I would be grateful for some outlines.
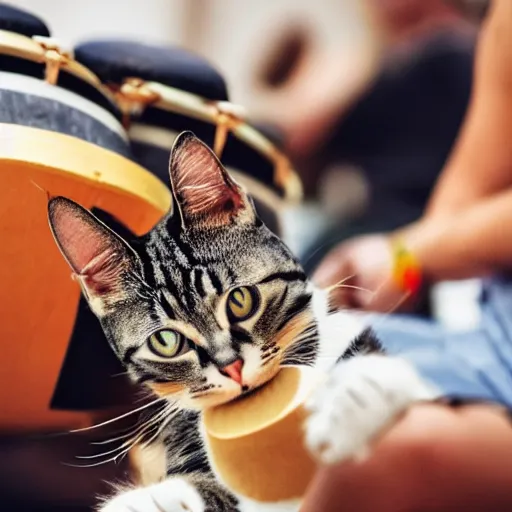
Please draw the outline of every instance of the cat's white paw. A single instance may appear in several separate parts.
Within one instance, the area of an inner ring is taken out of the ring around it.
[[[381,355],[367,355],[353,358],[338,364],[332,371],[327,381],[315,394],[307,404],[310,415],[306,422],[306,443],[312,454],[324,464],[332,464],[353,458],[358,459],[363,458],[369,451],[370,442],[388,426],[414,402],[434,399],[439,396],[436,390],[423,380],[412,365],[405,360]]]
[[[202,499],[197,490],[185,480],[181,478],[171,478],[160,483],[146,487],[132,490],[121,494],[115,497],[100,508],[100,512],[204,512],[205,507]]]

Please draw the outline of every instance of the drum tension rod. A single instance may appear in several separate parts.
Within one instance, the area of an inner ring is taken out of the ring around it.
[[[73,53],[62,48],[60,42],[54,38],[42,36],[33,36],[33,40],[38,43],[43,50],[44,50],[43,61],[45,65],[45,81],[52,85],[57,85],[59,74],[61,68],[67,65],[69,61],[73,59]]]
[[[116,101],[123,115],[123,124],[126,130],[129,127],[132,116],[141,114],[148,105],[158,102],[161,98],[159,94],[151,89],[143,79],[134,77],[130,77],[125,79],[121,86],[112,86]]]
[[[212,104],[215,108],[215,120],[216,128],[214,142],[214,152],[220,160],[230,131],[234,129],[238,125],[244,122],[245,114],[245,110],[242,106],[226,101],[219,101]]]

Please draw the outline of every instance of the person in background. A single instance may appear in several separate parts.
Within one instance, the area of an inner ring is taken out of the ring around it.
[[[496,357],[487,366],[487,374],[479,376],[495,383],[494,374],[506,375],[502,383],[508,389],[496,387],[496,394],[508,394],[512,367],[512,283],[509,275],[512,268],[512,146],[509,139],[512,128],[512,3],[508,0],[494,0],[480,32],[474,71],[475,81],[468,113],[456,145],[445,167],[423,217],[418,221],[391,233],[370,235],[350,240],[339,245],[322,261],[315,275],[316,282],[323,287],[353,275],[355,284],[373,293],[347,288],[338,298],[339,304],[367,311],[385,311],[402,300],[405,291],[394,278],[393,241],[400,239],[421,270],[425,284],[442,280],[490,275],[480,301],[486,324],[458,338],[469,351],[475,351],[474,366],[487,362],[478,357],[480,343],[495,343]],[[493,404],[476,404],[457,407],[430,404],[415,406],[375,443],[373,454],[363,463],[351,462],[321,469],[310,488],[302,512],[319,512],[336,510],[394,512],[465,511],[512,510],[512,426],[510,414]],[[389,324],[377,329],[379,336],[401,337],[404,345],[420,343],[451,345],[451,334],[412,315],[390,315]],[[399,306],[403,310],[414,311],[414,296]]]
[[[288,55],[286,45],[271,52],[273,56],[272,63],[277,62],[282,66],[288,66],[286,79],[274,91],[279,100],[279,108],[266,114],[284,131],[289,153],[299,161],[312,155],[324,144],[347,111],[353,109],[355,104],[365,100],[360,96],[373,87],[374,76],[391,67],[396,67],[397,58],[402,62],[418,54],[424,44],[441,33],[449,32],[454,36],[471,37],[474,31],[471,25],[451,3],[443,0],[349,0],[355,4],[361,4],[364,14],[358,21],[367,25],[363,28],[368,32],[365,45],[358,41],[356,48],[350,48],[359,63],[358,67],[346,61],[352,57],[343,47],[336,52],[316,56],[305,38],[298,54]],[[280,54],[284,62],[280,62],[275,53]],[[376,57],[382,60],[375,65],[374,61]],[[343,30],[342,19],[339,30]],[[344,78],[348,75],[354,76],[350,79]]]
[[[392,247],[389,241],[398,237],[412,250],[421,263],[425,281],[430,282],[479,276],[512,267],[512,237],[506,237],[509,187],[512,183],[512,147],[508,139],[512,128],[512,117],[505,114],[512,104],[512,45],[512,35],[500,26],[496,27],[495,15],[486,22],[482,30],[475,67],[473,93],[466,119],[453,151],[434,190],[424,214],[419,220],[386,234],[373,234],[353,238],[338,245],[325,257],[316,270],[315,279],[322,287],[353,275],[352,283],[368,290],[379,290],[374,295],[348,288],[339,299],[341,303],[367,310],[387,312],[402,300],[403,293],[390,277],[392,270]],[[399,308],[406,309],[412,304],[411,300],[402,302]],[[509,20],[497,20],[504,25]]]
[[[325,97],[320,88],[326,89],[329,75],[317,69],[316,83],[310,85],[312,99],[305,97],[298,108],[309,112],[304,122],[296,122],[287,129],[289,151],[302,172],[306,193],[317,196],[326,219],[324,227],[311,243],[305,244],[299,256],[308,274],[333,246],[355,234],[394,229],[419,217],[424,209],[433,186],[446,161],[465,115],[470,96],[476,25],[471,23],[454,7],[444,0],[423,1],[419,0],[373,0],[368,2],[383,36],[382,55],[373,77],[360,90],[357,96],[349,95],[342,84],[332,88],[331,97]],[[350,75],[359,71],[350,67],[351,60],[341,56],[330,65]],[[336,104],[336,97],[339,104],[336,108],[323,109],[323,103]]]

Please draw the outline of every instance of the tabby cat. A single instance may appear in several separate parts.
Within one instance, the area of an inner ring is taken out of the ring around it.
[[[210,468],[198,428],[198,417],[205,408],[230,401],[261,386],[286,365],[314,365],[329,359],[322,356],[334,347],[341,356],[329,375],[330,379],[309,405],[311,414],[306,425],[306,441],[310,451],[324,463],[334,463],[363,453],[373,436],[414,401],[433,397],[431,390],[405,361],[384,355],[372,333],[346,313],[329,314],[327,294],[314,288],[289,250],[259,219],[247,194],[228,174],[211,150],[189,131],[178,136],[171,155],[170,174],[175,209],[148,234],[128,244],[85,209],[65,197],[51,198],[48,207],[50,227],[61,251],[70,266],[93,312],[99,319],[110,344],[134,381],[145,385],[167,405],[154,420],[159,427],[148,443],[158,459],[159,447],[165,446],[166,477],[149,485],[122,492],[100,505],[102,512],[223,512],[257,510],[299,510],[298,502],[262,506],[234,496],[218,480]]]

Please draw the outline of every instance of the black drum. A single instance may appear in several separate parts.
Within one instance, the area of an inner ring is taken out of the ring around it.
[[[301,197],[301,186],[298,178],[279,146],[279,135],[273,127],[258,128],[246,121],[243,109],[228,102],[227,86],[221,76],[207,61],[181,48],[156,46],[124,41],[95,41],[82,44],[75,49],[76,59],[95,72],[114,92],[123,111],[133,153],[139,163],[149,169],[163,181],[167,181],[169,153],[176,136],[182,131],[190,130],[212,147],[236,180],[246,187],[253,199],[259,214],[266,224],[278,234],[282,234],[282,211]]]

